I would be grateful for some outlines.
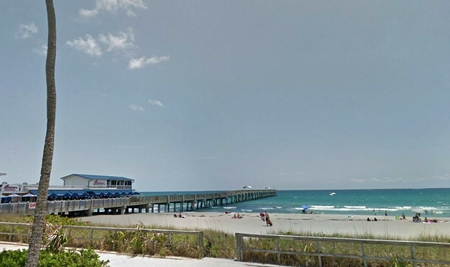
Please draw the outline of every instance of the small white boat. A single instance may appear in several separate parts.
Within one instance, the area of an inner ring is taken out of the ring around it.
[[[328,195],[333,196],[337,193],[333,192]]]

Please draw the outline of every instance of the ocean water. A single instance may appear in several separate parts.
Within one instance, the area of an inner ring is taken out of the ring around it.
[[[416,213],[421,213],[422,217],[426,216],[430,217],[450,217],[450,188],[440,188],[438,189],[395,189],[347,190],[279,190],[277,196],[268,198],[237,203],[231,203],[216,207],[201,209],[202,212],[252,212],[259,213],[262,209],[271,213],[302,213],[304,206],[310,207],[306,211],[321,214],[360,215],[375,216],[384,216],[386,211],[387,215],[400,216],[403,212],[407,217],[411,217]],[[144,195],[164,195],[209,193],[211,192],[199,192],[149,192],[141,193]]]

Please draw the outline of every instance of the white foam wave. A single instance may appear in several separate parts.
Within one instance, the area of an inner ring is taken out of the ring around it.
[[[225,209],[236,209],[238,207],[222,207]]]
[[[344,208],[353,209],[360,209],[364,210],[368,207],[364,206],[344,206]]]
[[[336,207],[334,206],[325,206],[313,205],[309,208],[315,210],[332,210]]]

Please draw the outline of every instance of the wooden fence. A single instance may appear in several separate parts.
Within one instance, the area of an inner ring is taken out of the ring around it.
[[[370,261],[383,262],[388,262],[394,260],[400,262],[410,262],[416,267],[423,263],[441,265],[450,265],[449,257],[450,243],[425,242],[413,241],[361,239],[302,236],[272,235],[250,234],[236,233],[236,255],[238,261],[246,261],[246,254],[253,254],[249,258],[259,258],[254,254],[267,255],[275,255],[275,264],[282,264],[282,255],[298,255],[317,258],[314,265],[310,263],[308,266],[331,266],[328,264],[324,265],[324,259],[357,259],[361,261],[365,267],[368,267]],[[405,254],[409,254],[409,256],[388,256],[390,252],[395,250],[394,247],[403,247]],[[436,255],[431,255],[422,249],[427,247],[436,250],[442,250]],[[351,247],[348,253],[337,252],[340,251],[332,248],[347,246]],[[381,245],[384,249],[379,250],[373,249],[373,245]],[[252,246],[252,241],[260,246],[264,244],[264,248]],[[359,250],[359,255],[354,253]],[[265,239],[268,242],[260,242]],[[328,247],[324,244],[328,242]],[[420,249],[420,253],[416,253]]]
[[[196,240],[195,245],[199,251],[199,257],[202,259],[204,251],[204,239],[208,240],[211,244],[215,243],[211,239],[200,231],[187,231],[169,230],[155,229],[133,228],[101,227],[63,225],[62,229],[66,230],[66,235],[76,242],[87,243],[92,247],[97,243],[105,242],[106,236],[109,236],[112,241],[114,241],[120,232],[135,232],[139,231],[143,233],[162,234],[166,236],[164,245],[173,247],[176,246],[182,246],[186,244],[176,242],[173,237],[177,235],[191,235],[196,236]],[[18,223],[0,222],[0,240],[3,240],[11,242],[28,242],[31,232],[31,228],[32,224],[22,223]],[[112,243],[112,251],[116,251],[117,242],[113,242]]]

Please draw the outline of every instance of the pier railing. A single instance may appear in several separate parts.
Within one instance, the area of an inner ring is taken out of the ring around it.
[[[154,212],[156,208],[158,212],[185,211],[223,205],[227,204],[259,199],[278,195],[277,191],[272,189],[263,189],[261,190],[256,189],[252,190],[242,190],[226,191],[214,193],[200,194],[169,195],[153,196],[135,196],[112,198],[90,199],[50,200],[47,204],[49,214],[69,214],[79,212],[86,212],[89,216],[94,212],[107,212],[124,214],[137,209],[141,212]],[[9,203],[0,203],[0,213],[5,213],[25,215],[33,215],[36,204],[35,202],[13,202]],[[164,207],[163,211],[160,207]]]
[[[236,256],[238,261],[248,261],[251,259],[267,259],[262,263],[268,263],[286,265],[286,262],[296,261],[297,263],[303,261],[308,262],[309,266],[350,266],[350,263],[338,264],[337,259],[341,259],[359,260],[364,267],[373,266],[370,262],[397,262],[400,264],[394,266],[408,266],[400,263],[410,262],[416,267],[424,263],[429,264],[437,264],[435,266],[450,265],[448,254],[450,247],[450,243],[409,241],[342,238],[302,236],[272,235],[236,233]],[[402,253],[398,255],[392,255],[393,251]],[[264,247],[260,247],[263,242]],[[375,266],[385,266],[376,264]]]

